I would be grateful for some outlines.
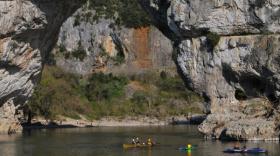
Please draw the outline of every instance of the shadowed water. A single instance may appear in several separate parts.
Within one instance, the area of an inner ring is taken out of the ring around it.
[[[222,152],[225,148],[233,146],[235,142],[205,141],[195,126],[165,126],[163,127],[113,127],[73,129],[40,130],[35,130],[30,132],[26,132],[22,135],[6,136],[0,136],[0,155],[7,156],[240,156],[243,154],[225,154]],[[142,138],[150,137],[160,143],[160,145],[153,148],[135,149],[125,150],[121,147],[123,143],[130,142],[129,137],[139,136],[137,137]],[[273,156],[280,156],[280,147],[279,143],[273,142],[260,142],[256,143],[250,142],[246,142],[247,147],[259,147],[268,149],[269,153],[267,154],[257,154],[260,156],[264,155]],[[183,152],[178,150],[178,147],[188,144],[187,143],[198,145],[197,149],[190,152]],[[241,143],[243,146],[245,143]]]

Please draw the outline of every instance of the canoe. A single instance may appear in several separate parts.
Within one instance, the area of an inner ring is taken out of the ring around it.
[[[123,148],[140,148],[151,147],[154,145],[142,144],[123,144]]]
[[[255,148],[245,149],[236,149],[230,148],[232,149],[227,149],[222,152],[227,153],[266,153],[267,151],[267,150],[259,148]]]
[[[193,145],[189,148],[185,146],[179,148],[179,150],[184,151],[188,151],[192,150],[197,149],[198,145]]]
[[[184,151],[193,150],[194,148],[193,147],[189,148],[185,147],[180,147],[179,150]]]

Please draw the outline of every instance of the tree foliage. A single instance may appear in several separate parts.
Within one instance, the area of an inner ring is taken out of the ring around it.
[[[83,20],[90,22],[97,21],[99,18],[112,19],[115,21],[115,24],[124,26],[130,28],[134,28],[146,26],[150,25],[151,21],[150,17],[148,15],[141,7],[141,6],[137,0],[88,0],[88,4],[86,9],[84,10],[94,10],[95,12],[96,13],[92,13],[89,11],[85,11],[82,15],[78,15],[76,16],[75,25],[77,25],[78,21]]]
[[[105,75],[107,74],[101,73],[95,73],[89,78],[88,83],[85,90],[87,98],[91,101],[95,101],[99,102],[103,100],[110,100],[115,97],[119,97],[123,95],[124,93],[124,87],[128,82],[128,80],[124,77],[120,77],[114,76],[111,74]]]

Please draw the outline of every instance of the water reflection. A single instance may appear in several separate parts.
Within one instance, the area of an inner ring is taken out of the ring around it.
[[[147,156],[152,156],[152,148],[148,148],[148,152]]]
[[[31,131],[31,133],[26,133],[16,136],[17,135],[10,136],[4,135],[0,136],[0,155],[7,156],[113,156],[185,156],[232,156],[221,152],[228,147],[232,147],[235,143],[231,142],[209,141],[205,141],[202,135],[198,133],[197,128],[193,126],[169,126],[165,127],[106,127],[82,129],[66,129]],[[124,150],[121,144],[130,142],[130,137],[138,136],[144,140],[148,137],[152,137],[155,141],[161,144],[152,148],[143,148]],[[269,156],[279,156],[280,151],[279,144],[274,142],[246,142],[246,147],[259,147],[268,149],[269,153]],[[189,143],[197,145],[196,149],[189,151],[179,151],[178,148],[184,146]],[[240,144],[240,146],[244,146],[245,142]]]
[[[1,155],[6,156],[16,156],[16,139],[20,136],[16,135],[0,135],[0,151]]]
[[[192,156],[191,151],[192,150],[187,150],[186,153],[187,151],[187,156]]]

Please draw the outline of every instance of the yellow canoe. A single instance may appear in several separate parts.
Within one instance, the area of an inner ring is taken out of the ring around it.
[[[154,145],[142,144],[123,144],[123,148],[142,148],[147,147],[151,147]]]

